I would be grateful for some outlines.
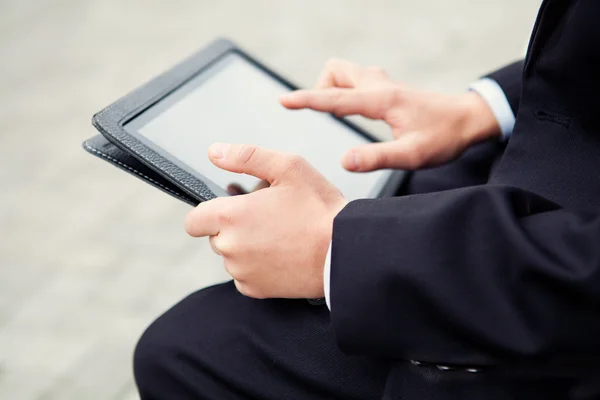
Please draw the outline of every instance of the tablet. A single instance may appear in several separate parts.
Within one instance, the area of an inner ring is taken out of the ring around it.
[[[106,138],[121,149],[132,155],[198,201],[206,201],[218,196],[227,196],[226,187],[233,182],[251,190],[258,181],[256,177],[228,172],[215,167],[207,157],[207,148],[215,142],[248,143],[301,155],[312,165],[341,190],[347,200],[380,196],[392,178],[393,172],[384,170],[367,173],[352,173],[345,170],[339,161],[347,149],[375,141],[373,137],[349,122],[331,115],[310,110],[287,110],[277,102],[280,95],[296,87],[251,57],[228,40],[218,40],[190,58],[94,116],[93,123]]]

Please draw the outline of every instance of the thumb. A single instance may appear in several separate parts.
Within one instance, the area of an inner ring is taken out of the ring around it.
[[[248,174],[272,183],[275,180],[280,180],[285,179],[285,176],[298,170],[299,164],[306,162],[298,156],[291,154],[247,144],[235,144],[215,143],[209,149],[208,154],[209,158],[213,164],[220,168],[231,172]]]
[[[342,164],[346,170],[357,172],[367,172],[382,169],[403,169],[412,170],[421,167],[425,161],[421,149],[421,141],[418,134],[406,134],[395,140],[388,142],[370,144],[354,148],[346,152],[342,158]]]

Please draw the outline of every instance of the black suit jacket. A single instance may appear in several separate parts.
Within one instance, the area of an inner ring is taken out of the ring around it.
[[[347,353],[393,358],[399,362],[399,398],[408,398],[410,392],[421,398],[562,398],[585,399],[600,398],[600,173],[600,0],[546,0],[542,4],[525,60],[490,75],[503,87],[517,118],[515,128],[504,153],[487,184],[390,199],[352,201],[335,219],[332,246],[331,319],[339,346]],[[431,374],[437,363],[460,368],[446,372]],[[419,360],[421,364],[402,364],[400,360]],[[474,367],[480,372],[467,374],[468,367]]]

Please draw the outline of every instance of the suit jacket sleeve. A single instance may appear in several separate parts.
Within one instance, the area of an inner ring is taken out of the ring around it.
[[[486,78],[490,78],[498,83],[502,89],[509,103],[514,115],[516,116],[518,111],[521,94],[524,59],[513,63],[487,75]]]
[[[338,345],[347,353],[462,365],[498,365],[509,360],[535,360],[546,366],[595,361],[600,354],[600,215],[572,213],[533,193],[503,185],[485,185],[433,193],[386,199],[362,200],[351,202],[335,219],[332,245],[331,318]]]

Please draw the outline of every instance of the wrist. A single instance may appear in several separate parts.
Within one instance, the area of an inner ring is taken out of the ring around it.
[[[473,90],[461,95],[461,102],[463,113],[463,133],[465,142],[469,145],[492,138],[502,136],[501,129],[495,116],[493,111],[483,97]]]

